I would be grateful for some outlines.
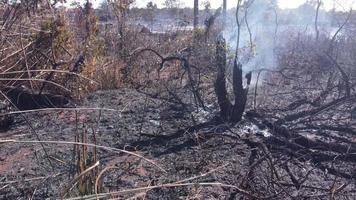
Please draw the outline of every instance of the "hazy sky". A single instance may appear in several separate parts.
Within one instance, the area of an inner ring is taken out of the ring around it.
[[[353,6],[355,10],[356,6],[356,0],[323,0],[324,6],[325,9],[329,9],[333,8],[334,4],[336,6],[338,10],[349,10],[351,6]],[[284,8],[295,8],[306,2],[306,0],[278,0],[279,7]],[[151,1],[158,5],[158,7],[163,7],[163,2],[166,0],[136,0],[136,1],[135,5],[139,7],[144,7],[148,4],[147,3]],[[221,6],[222,4],[222,0],[209,0],[213,8],[217,8]],[[192,7],[193,5],[194,0],[180,0],[183,4],[184,7]],[[237,0],[227,0],[228,4],[228,7],[234,7],[236,4]],[[96,7],[104,0],[92,0],[93,3],[95,7]],[[77,0],[67,0],[68,4],[73,1],[79,1]],[[198,0],[201,2],[207,1],[205,0]],[[81,1],[85,1],[83,0],[78,0]]]

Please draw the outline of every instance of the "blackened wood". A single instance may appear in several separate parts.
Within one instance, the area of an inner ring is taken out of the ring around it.
[[[220,115],[223,120],[229,120],[230,113],[232,106],[232,105],[228,98],[228,95],[226,87],[226,42],[223,36],[219,36],[216,42],[216,55],[217,75],[216,80],[214,85],[215,91],[220,109]]]

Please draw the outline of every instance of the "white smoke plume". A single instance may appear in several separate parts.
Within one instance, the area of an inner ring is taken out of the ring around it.
[[[240,44],[239,57],[244,67],[244,71],[259,70],[257,69],[267,68],[272,69],[277,65],[276,60],[275,50],[278,45],[282,45],[288,41],[288,32],[291,31],[311,35],[315,35],[315,30],[314,25],[315,21],[316,5],[308,3],[302,5],[298,8],[294,9],[282,9],[278,8],[277,4],[272,1],[266,0],[250,0],[251,3],[247,6],[244,4],[241,9],[239,17],[241,22]],[[231,9],[228,15],[228,25],[224,31],[224,36],[228,44],[230,52],[234,52],[236,48],[237,32],[237,26],[235,13],[235,9]],[[329,13],[322,9],[319,11],[318,25],[319,31],[324,33],[329,32],[331,33],[336,29],[332,27],[330,16],[330,11]],[[247,30],[249,25],[250,32]],[[245,22],[245,16],[248,25]]]

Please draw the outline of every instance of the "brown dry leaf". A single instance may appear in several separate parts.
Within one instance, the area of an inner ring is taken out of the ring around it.
[[[136,173],[141,176],[147,176],[148,172],[146,170],[143,166],[141,166],[137,168]]]

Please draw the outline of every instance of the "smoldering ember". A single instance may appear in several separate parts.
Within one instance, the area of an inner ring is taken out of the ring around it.
[[[356,13],[354,0],[156,0],[87,0],[67,1],[21,0],[0,2],[0,199],[67,199],[71,200],[112,199],[223,199],[235,200],[286,199],[300,200],[305,199],[356,200]]]

